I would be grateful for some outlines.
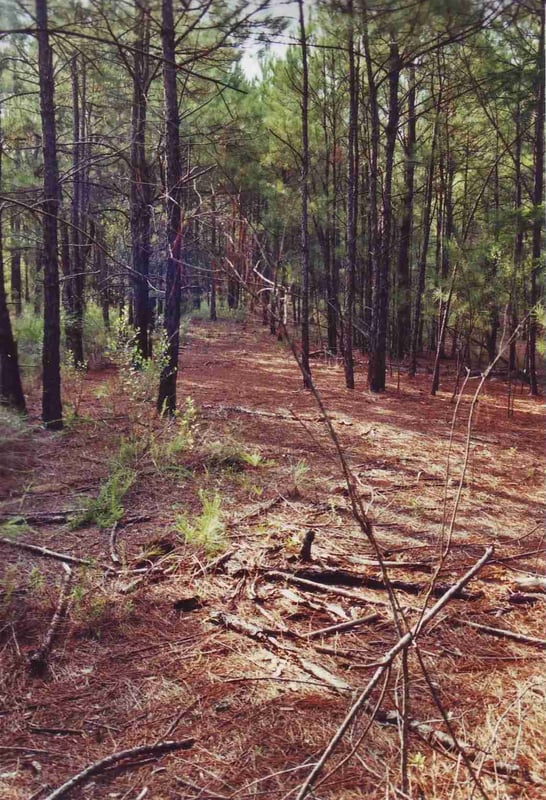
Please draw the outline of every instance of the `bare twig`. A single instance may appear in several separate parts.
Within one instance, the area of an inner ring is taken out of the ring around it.
[[[376,612],[365,617],[355,619],[344,622],[314,631],[306,634],[306,638],[311,639],[327,636],[352,629],[366,624],[370,624],[382,618],[381,615]]]
[[[296,800],[303,800],[313,785],[328,759],[336,749],[353,720],[363,709],[369,697],[381,678],[386,669],[391,665],[398,654],[409,647],[426,626],[453,597],[460,590],[474,577],[489,559],[493,552],[493,547],[488,547],[483,555],[463,577],[424,614],[421,618],[384,656],[374,674],[356,701],[349,710],[345,718],[297,794]]]
[[[47,665],[47,661],[55,635],[65,611],[68,593],[72,577],[72,569],[64,563],[63,566],[65,571],[62,581],[57,605],[55,611],[48,629],[40,647],[32,653],[29,659],[29,665],[32,673],[37,674],[43,673]]]
[[[69,564],[79,565],[87,567],[93,566],[94,562],[90,559],[86,560],[82,559],[34,545],[5,537],[0,537],[0,543],[44,557],[51,558]],[[96,566],[109,572],[115,571],[112,567],[98,563],[97,562]]]
[[[544,648],[546,647],[546,639],[529,636],[508,630],[496,628],[467,620],[456,618],[453,622],[458,625],[461,625],[473,628],[483,633],[498,637],[510,639],[522,643]]]

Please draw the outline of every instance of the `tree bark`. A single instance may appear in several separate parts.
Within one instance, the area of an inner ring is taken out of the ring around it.
[[[161,33],[163,57],[163,78],[166,128],[165,135],[166,157],[167,231],[167,262],[165,286],[165,301],[164,324],[167,340],[167,362],[161,373],[158,398],[158,409],[161,414],[175,415],[176,407],[176,387],[178,371],[180,311],[182,234],[183,221],[181,212],[182,194],[180,185],[182,165],[179,132],[179,121],[175,43],[175,32],[172,0],[162,0],[162,28]]]
[[[60,355],[60,305],[57,224],[59,204],[59,191],[54,94],[54,80],[52,51],[50,47],[47,20],[47,0],[35,0],[37,29],[40,100],[44,170],[44,196],[42,205],[43,245],[44,321],[42,367],[43,390],[42,395],[42,418],[47,428],[57,430],[63,428],[61,394]]]
[[[389,314],[391,234],[392,228],[392,185],[394,158],[399,115],[398,90],[400,67],[400,58],[397,44],[393,41],[390,46],[389,71],[389,108],[386,135],[386,149],[383,194],[381,245],[375,290],[372,329],[372,347],[370,353],[368,372],[369,389],[373,392],[385,391],[387,340]]]
[[[356,169],[358,92],[357,71],[355,60],[353,21],[353,1],[349,0],[348,11],[349,15],[348,38],[349,80],[349,106],[348,139],[347,206],[346,270],[344,329],[344,342],[343,353],[346,387],[354,390],[353,329],[353,322],[355,295],[356,250],[357,218],[357,169]]]
[[[544,54],[545,48],[545,11],[544,4],[540,3],[540,34],[539,38],[535,122],[534,186],[533,199],[535,210],[535,218],[533,223],[532,240],[531,304],[532,310],[540,300],[539,273],[541,269],[543,213],[541,208],[544,194],[543,182],[544,178],[545,78]],[[536,349],[537,327],[536,313],[533,309],[530,319],[528,349],[530,386],[531,394],[535,396],[539,394],[536,368]]]
[[[69,285],[69,290],[64,294],[66,314],[66,345],[71,354],[75,367],[82,367],[84,362],[83,342],[84,280],[83,272],[84,268],[82,226],[82,198],[83,188],[82,163],[83,159],[82,112],[79,83],[78,58],[74,54],[71,63],[73,121],[73,141],[72,158],[73,190],[71,208],[71,224],[70,231],[71,249],[68,273],[64,276]]]
[[[405,184],[404,207],[402,219],[400,226],[400,236],[397,271],[398,279],[397,339],[397,355],[401,360],[409,351],[411,328],[411,299],[410,294],[413,215],[416,135],[416,115],[415,111],[416,89],[416,78],[415,67],[412,63],[410,67],[410,85],[408,95],[408,113],[407,130],[405,146],[405,161],[404,176]]]
[[[308,219],[309,175],[308,107],[309,101],[309,89],[307,43],[304,15],[303,0],[298,0],[301,55],[302,57],[302,90],[301,107],[302,141],[301,192],[301,319],[301,331],[302,343],[301,356],[304,388],[310,389],[311,385],[311,379],[309,357],[310,348],[309,327],[309,286],[310,264]]]
[[[149,77],[149,9],[146,2],[135,2],[135,22],[138,33],[135,45],[132,75],[133,85],[131,154],[130,218],[133,274],[133,290],[134,324],[137,333],[136,342],[140,356],[145,359],[150,358],[150,314],[148,282],[150,261],[151,191],[146,151],[147,96]]]

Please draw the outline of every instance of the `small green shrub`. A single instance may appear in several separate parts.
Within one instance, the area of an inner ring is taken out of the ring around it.
[[[177,531],[183,536],[186,543],[196,545],[203,548],[208,555],[214,555],[226,549],[227,545],[226,528],[222,517],[220,496],[216,493],[212,496],[207,495],[203,490],[199,494],[202,505],[201,514],[191,521],[184,515],[178,515],[175,525]]]
[[[88,500],[82,511],[76,514],[71,521],[71,527],[76,528],[89,524],[95,524],[101,528],[107,528],[112,526],[122,518],[124,511],[122,502],[124,497],[135,482],[137,477],[136,471],[122,466],[116,468],[100,489],[98,496]]]

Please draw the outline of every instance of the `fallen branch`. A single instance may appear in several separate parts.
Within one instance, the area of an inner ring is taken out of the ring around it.
[[[72,569],[64,563],[63,565],[65,572],[61,585],[58,601],[55,611],[48,629],[40,647],[30,655],[29,664],[31,673],[38,675],[43,673],[47,666],[47,661],[53,641],[61,620],[65,612],[69,589],[72,577]]]
[[[306,634],[306,638],[311,639],[327,636],[352,629],[366,624],[370,624],[382,618],[381,615],[376,613],[364,617],[355,619],[344,622],[317,630]]]
[[[467,620],[457,618],[452,620],[455,624],[470,627],[483,633],[498,637],[507,638],[522,643],[545,648],[546,646],[546,640],[540,638],[529,636],[505,629],[500,629]]]
[[[0,537],[0,543],[38,555],[54,559],[69,564],[79,565],[89,567],[93,566],[94,562],[90,559],[85,560],[65,554],[27,543],[18,541],[5,537]],[[116,571],[108,565],[98,563],[95,565],[109,572]]]
[[[440,747],[442,751],[452,751],[464,750],[467,758],[473,760],[483,753],[464,743],[457,743],[451,735],[435,728],[428,723],[411,718],[408,722],[408,728],[433,747]],[[493,760],[491,769],[494,773],[512,778],[523,778],[534,784],[544,785],[544,781],[536,774],[515,764]],[[402,720],[401,716],[397,710],[378,710],[370,703],[366,703],[365,710],[369,713],[374,715],[374,720],[380,724],[401,728]]]
[[[284,499],[280,494],[278,496],[266,502],[259,505],[252,510],[238,517],[234,518],[227,523],[229,527],[232,527],[248,521],[270,510],[280,503],[284,501]]]
[[[330,585],[338,585],[355,587],[360,586],[372,589],[386,590],[385,582],[381,579],[363,575],[341,569],[319,570],[311,568],[307,568],[296,571],[295,576]],[[427,586],[421,583],[394,579],[390,578],[390,583],[393,588],[416,595],[426,591]],[[473,592],[461,590],[454,597],[458,599],[475,600],[483,597],[483,592]],[[440,597],[451,588],[451,585],[437,584],[432,587],[432,596]]]
[[[210,614],[211,621],[237,633],[247,636],[252,639],[268,644],[273,648],[294,657],[304,671],[331,688],[341,693],[345,693],[351,690],[351,686],[322,666],[305,658],[294,645],[278,641],[275,637],[285,635],[285,631],[263,628],[240,618],[234,615],[219,611],[215,611]]]
[[[89,778],[126,759],[144,756],[153,756],[158,757],[163,754],[180,750],[190,749],[193,745],[195,740],[190,738],[182,741],[168,741],[153,745],[144,745],[115,753],[95,762],[71,778],[47,796],[44,800],[58,800],[63,797],[76,787],[86,782]]]
[[[379,682],[386,669],[390,667],[397,655],[408,648],[428,624],[440,611],[479,571],[489,559],[494,551],[494,547],[489,547],[468,572],[425,613],[415,625],[411,627],[384,656],[369,682],[356,701],[349,710],[346,716],[298,792],[295,800],[303,800],[306,796],[329,758],[337,748],[347,730],[357,715],[363,710],[370,695]]]
[[[276,580],[282,580],[314,591],[318,591],[346,598],[356,603],[363,604],[374,604],[388,607],[389,603],[387,600],[370,600],[361,596],[357,593],[298,577],[289,573],[273,570],[264,572],[263,579]]]
[[[116,564],[120,564],[120,559],[119,554],[117,548],[117,533],[119,525],[118,522],[115,522],[111,529],[109,540],[109,548],[111,560]]]

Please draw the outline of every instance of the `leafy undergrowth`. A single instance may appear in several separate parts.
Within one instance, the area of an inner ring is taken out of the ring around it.
[[[121,370],[94,371],[78,379],[78,413],[65,433],[54,435],[14,422],[13,435],[33,457],[11,462],[20,480],[3,479],[1,517],[9,537],[89,560],[88,567],[74,567],[67,608],[53,643],[46,674],[32,677],[26,663],[45,635],[56,606],[63,572],[60,563],[2,544],[0,798],[39,798],[87,765],[114,752],[160,740],[195,738],[193,749],[102,772],[71,793],[84,798],[292,798],[342,720],[356,691],[365,685],[397,637],[376,557],[351,515],[349,500],[323,421],[287,353],[252,323],[193,323],[182,354],[180,417],[161,423],[133,374],[130,391]],[[454,378],[446,364],[440,395],[430,399],[426,373],[412,380],[393,375],[384,397],[344,390],[341,365],[314,362],[314,372],[348,459],[409,623],[416,621],[438,559],[440,538],[458,501],[450,548],[437,580],[440,588],[453,583],[494,543],[496,553],[467,588],[467,597],[453,600],[420,638],[420,657],[457,739],[466,746],[479,790],[461,757],[426,732],[448,733],[413,648],[409,654],[408,796],[430,800],[543,796],[542,736],[546,693],[541,646],[493,636],[467,622],[542,638],[545,596],[518,583],[544,569],[542,458],[544,433],[539,402],[518,393],[513,418],[506,415],[506,386],[488,381],[479,403],[469,450],[469,466],[459,488],[472,383],[460,404],[449,448]],[[351,727],[313,795],[321,800],[400,797],[401,739],[393,710],[403,702],[401,667],[397,662],[369,701],[383,724],[364,713]],[[310,591],[277,573],[324,582],[328,591]],[[366,616],[370,621],[334,634],[320,630]],[[314,532],[310,563],[299,558],[308,531]]]

